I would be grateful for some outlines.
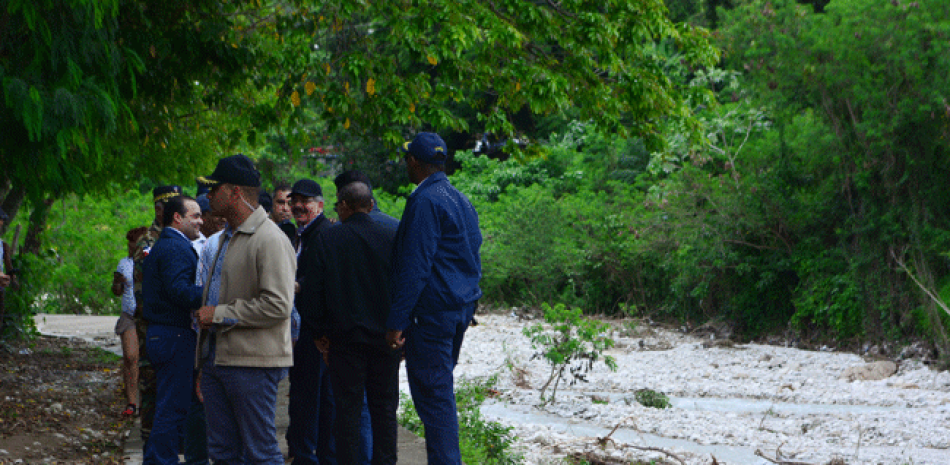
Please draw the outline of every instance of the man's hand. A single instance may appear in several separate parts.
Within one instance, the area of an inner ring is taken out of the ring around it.
[[[402,335],[402,331],[395,330],[391,330],[386,333],[386,339],[389,346],[392,350],[398,350],[402,348],[405,343],[405,339]]]
[[[197,310],[195,316],[198,321],[198,324],[201,329],[210,329],[213,324],[213,319],[215,311],[215,306],[203,306]]]
[[[330,346],[330,340],[325,336],[319,339],[315,339],[314,342],[318,350],[321,352],[324,362],[329,366],[328,358]]]
[[[203,395],[201,391],[201,380],[202,372],[198,371],[195,381],[195,390],[197,398],[200,403],[203,403]]]
[[[117,296],[121,296],[124,292],[126,284],[125,278],[122,274],[118,272],[113,272],[113,281],[111,289],[112,293]]]
[[[10,285],[11,280],[11,276],[7,274],[0,273],[0,287],[6,287]]]

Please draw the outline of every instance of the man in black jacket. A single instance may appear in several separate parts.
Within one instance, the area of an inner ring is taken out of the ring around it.
[[[334,450],[332,431],[333,405],[327,368],[313,341],[317,338],[313,327],[305,324],[301,328],[298,343],[294,345],[294,363],[289,372],[290,387],[288,412],[290,421],[286,434],[289,452],[295,464],[333,463]],[[317,238],[332,225],[323,214],[324,204],[321,186],[313,180],[302,179],[293,184],[290,195],[291,212],[297,224],[297,231],[292,242],[297,253],[298,263],[296,278],[298,289],[305,287],[313,277],[313,269],[311,257]],[[311,306],[299,292],[295,299],[295,306],[300,314]]]
[[[390,262],[395,233],[393,229],[374,220],[370,215],[374,205],[370,189],[364,182],[354,182],[344,186],[338,193],[337,212],[342,223],[321,233],[313,253],[313,277],[301,291],[312,305],[302,318],[316,328],[318,337],[327,337],[331,381],[336,405],[335,435],[339,464],[358,464],[360,450],[360,416],[365,392],[372,424],[372,464],[396,464],[398,385],[399,354],[388,347],[385,338],[390,302]]]

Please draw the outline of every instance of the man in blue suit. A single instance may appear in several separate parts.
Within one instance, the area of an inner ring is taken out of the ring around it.
[[[444,169],[448,154],[446,144],[437,134],[424,132],[403,146],[410,181],[419,186],[409,196],[396,234],[392,267],[392,305],[387,322],[387,341],[393,351],[405,347],[406,367],[410,390],[417,412],[424,425],[428,464],[461,464],[453,375],[465,331],[470,323],[478,300],[482,294],[479,285],[481,270],[479,250],[482,242],[477,213],[469,200],[448,182]]]
[[[196,334],[192,327],[192,312],[201,306],[202,289],[195,284],[197,254],[190,241],[197,238],[202,223],[200,206],[193,198],[185,196],[171,197],[165,204],[162,219],[163,228],[160,236],[143,263],[143,316],[148,322],[146,342],[149,359],[156,372],[156,404],[155,417],[150,436],[145,448],[144,464],[178,464],[178,447],[183,438],[185,419],[190,405],[196,401],[194,373]]]

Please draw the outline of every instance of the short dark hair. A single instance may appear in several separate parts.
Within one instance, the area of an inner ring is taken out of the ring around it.
[[[349,207],[354,210],[372,210],[373,200],[369,186],[362,182],[358,181],[347,184],[337,192],[338,201],[346,202]]]
[[[337,175],[333,182],[338,191],[348,184],[355,182],[363,182],[372,192],[372,185],[368,176],[364,173],[358,170],[350,170]]]
[[[288,191],[288,192],[292,190],[290,183],[283,181],[277,181],[274,185],[273,191],[273,195],[275,198],[278,191]]]
[[[129,230],[126,234],[126,238],[128,242],[137,241],[143,235],[148,231],[148,227],[144,226],[139,227]]]
[[[176,213],[183,217],[187,215],[187,209],[184,204],[189,200],[194,202],[195,199],[186,195],[180,195],[178,196],[172,197],[165,201],[162,218],[162,223],[163,227],[167,227],[173,223],[174,214]]]
[[[260,190],[258,197],[258,204],[269,214],[271,213],[273,205],[273,199],[270,194],[263,190]]]

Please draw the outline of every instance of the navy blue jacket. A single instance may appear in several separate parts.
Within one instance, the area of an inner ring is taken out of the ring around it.
[[[467,304],[476,302],[482,295],[479,283],[481,277],[480,248],[482,242],[477,213],[469,200],[450,184],[444,172],[437,172],[426,178],[408,198],[398,229],[393,254],[392,305],[387,325],[390,330],[406,330],[414,312],[436,313],[459,310]]]
[[[370,217],[378,223],[391,230],[395,233],[398,228],[399,220],[381,211],[378,207],[378,205],[374,205],[373,210],[369,214]]]
[[[314,279],[308,279],[308,286],[301,290],[314,305],[305,312],[301,312],[301,318],[317,329],[315,337],[327,336],[333,341],[373,343],[384,344],[387,319],[390,307],[390,263],[396,230],[386,226],[365,213],[355,213],[344,221],[320,234],[313,252],[314,266]]]
[[[193,311],[201,306],[202,288],[196,284],[197,254],[191,243],[184,235],[170,227],[162,229],[160,237],[143,261],[143,316],[151,324],[158,324],[184,328],[191,328]]]

